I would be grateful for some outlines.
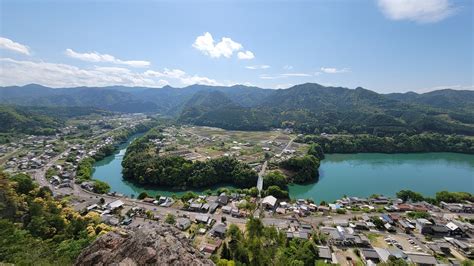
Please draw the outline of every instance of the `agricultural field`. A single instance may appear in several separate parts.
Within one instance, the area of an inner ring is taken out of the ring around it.
[[[257,131],[231,131],[218,128],[191,126],[183,126],[181,127],[169,127],[164,130],[165,139],[164,154],[170,154],[179,155],[191,160],[203,160],[225,156],[235,156],[240,160],[250,164],[259,163],[266,159],[271,158],[276,161],[297,155],[302,155],[306,153],[307,149],[307,145],[293,142],[297,135],[285,130]]]

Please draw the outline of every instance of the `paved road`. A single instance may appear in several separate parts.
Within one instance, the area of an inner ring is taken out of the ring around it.
[[[259,190],[259,196],[263,188],[263,177],[265,174],[268,163],[268,160],[266,160],[262,166],[262,168],[258,175],[257,186],[258,192]],[[277,155],[280,156],[281,156],[285,150],[289,148],[293,142],[295,138],[292,138],[287,144],[283,150]]]
[[[296,138],[292,138],[288,143],[286,146],[278,155],[281,156],[284,152],[286,150],[291,146],[295,139]]]
[[[268,163],[268,161],[265,161],[263,165],[262,164],[262,169],[260,171],[258,175],[257,186],[257,188],[260,194],[261,190],[262,192],[263,186],[263,177],[265,174]]]
[[[56,156],[50,159],[50,161],[44,166],[40,169],[36,170],[32,173],[33,177],[40,186],[45,186],[51,188],[49,189],[54,189],[46,178],[46,171],[55,164],[58,160],[64,156],[64,154],[70,152],[70,148],[68,149]]]

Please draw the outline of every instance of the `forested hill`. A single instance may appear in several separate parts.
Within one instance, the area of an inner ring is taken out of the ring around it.
[[[0,105],[0,133],[21,133],[47,135],[54,134],[59,127],[64,126],[64,121],[69,118],[97,113],[106,114],[107,112],[88,107],[23,107],[16,106]]]
[[[474,113],[474,91],[443,89],[445,90],[440,90],[429,92],[422,94],[417,94],[412,92],[406,93],[395,93],[384,95],[388,98],[408,103],[412,103],[424,105],[432,107],[453,110],[469,110]]]
[[[32,84],[22,87],[0,87],[0,103],[16,104],[31,106],[87,106],[121,112],[151,112],[172,116],[185,123],[222,127],[227,129],[262,130],[274,127],[292,127],[301,132],[308,133],[333,133],[345,131],[352,133],[365,133],[383,135],[389,135],[403,133],[436,132],[448,134],[452,133],[470,135],[474,135],[474,91],[440,90],[421,94],[409,93],[380,94],[363,88],[350,89],[341,87],[327,87],[313,83],[306,83],[286,89],[271,90],[239,85],[230,87],[218,86],[194,85],[183,88],[175,88],[168,86],[162,88],[128,87],[117,86],[98,88],[70,88],[54,89]]]

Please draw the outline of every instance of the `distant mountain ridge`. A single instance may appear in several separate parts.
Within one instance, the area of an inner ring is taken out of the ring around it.
[[[387,134],[428,131],[474,135],[474,91],[460,91],[448,89],[419,94],[413,92],[403,93],[380,94],[363,88],[350,89],[341,87],[327,87],[314,83],[305,83],[286,89],[273,90],[239,85],[229,87],[221,86],[193,85],[182,88],[175,88],[168,86],[161,88],[133,87],[114,86],[108,87],[84,87],[55,89],[33,84],[21,87],[0,87],[0,104],[12,104],[28,106],[74,106],[99,108],[111,111],[157,113],[174,117],[183,122],[201,125],[218,126],[231,129],[264,129],[289,126],[304,132],[339,132]]]

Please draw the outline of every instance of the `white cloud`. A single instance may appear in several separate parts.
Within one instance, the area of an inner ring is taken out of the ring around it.
[[[289,77],[305,77],[312,76],[311,74],[303,73],[285,73],[281,74],[282,76]]]
[[[263,74],[259,76],[260,79],[264,79],[268,80],[285,78],[298,77],[309,77],[314,76],[314,75],[307,73],[283,73],[281,74],[271,75]]]
[[[94,86],[108,86],[115,85],[134,86],[161,87],[165,85],[171,84],[175,86],[185,86],[195,84],[220,85],[216,80],[196,75],[190,75],[183,71],[178,69],[165,69],[162,72],[150,70],[143,72],[135,72],[127,68],[115,67],[104,67],[80,68],[72,65],[64,64],[51,63],[39,61],[21,61],[9,58],[0,58],[0,86],[23,85],[31,83],[36,83],[52,87]]]
[[[253,70],[262,69],[267,69],[271,67],[268,65],[253,65],[251,66],[246,66],[245,68]]]
[[[284,76],[278,75],[267,75],[263,74],[265,75],[260,75],[259,78],[262,79],[268,80],[277,79],[284,78]]]
[[[288,70],[292,70],[293,68],[294,67],[290,65],[287,65],[283,66],[283,69]]]
[[[221,41],[215,44],[215,41],[210,33],[208,31],[202,35],[197,37],[194,43],[193,42],[193,47],[205,54],[213,58],[218,58],[223,57],[230,58],[234,53],[243,49],[243,45],[239,43],[232,40],[231,38],[225,37],[222,38]],[[254,59],[254,54],[250,51],[238,52],[238,59]]]
[[[149,70],[145,72],[145,76],[152,77],[157,77],[162,78],[173,79],[178,81],[182,84],[187,86],[188,85],[198,84],[207,85],[215,85],[213,86],[221,85],[220,83],[213,79],[196,75],[189,75],[185,72],[181,70],[177,69],[169,69],[165,68],[163,72],[157,71]]]
[[[0,38],[0,49],[4,49],[9,50],[14,52],[23,54],[28,55],[30,55],[30,51],[28,47],[27,46],[13,41],[7,38],[1,37]]]
[[[431,23],[440,21],[450,16],[455,13],[455,9],[452,5],[449,0],[378,0],[378,5],[386,17],[393,20],[408,20],[423,23]]]
[[[254,54],[250,51],[241,52],[243,51],[239,52],[238,53],[238,58],[240,59],[247,60],[255,58]]]
[[[320,71],[321,70],[324,73],[329,74],[333,74],[349,72],[349,69],[347,68],[339,69],[332,67],[321,67]],[[314,74],[318,73],[317,75],[319,75],[319,71]]]
[[[136,60],[122,60],[114,57],[114,56],[107,54],[101,54],[97,52],[81,53],[79,53],[71,49],[66,49],[65,54],[70,57],[84,61],[93,62],[101,62],[117,64],[121,65],[125,65],[133,67],[147,67],[151,65],[152,64],[148,61]]]

